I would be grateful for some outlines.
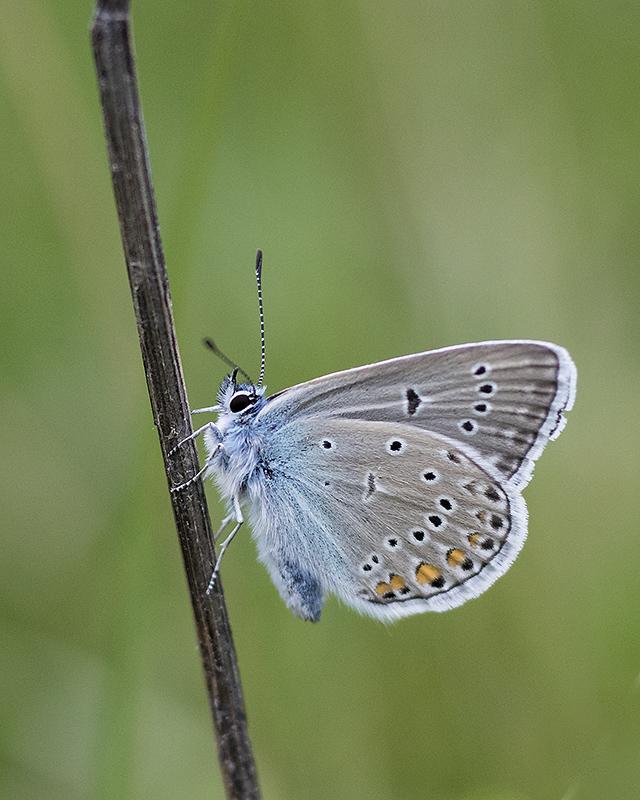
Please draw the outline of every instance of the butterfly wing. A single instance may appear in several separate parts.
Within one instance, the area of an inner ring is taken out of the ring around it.
[[[293,387],[270,398],[260,416],[300,417],[321,414],[339,418],[406,423],[460,442],[493,466],[503,480],[522,486],[529,482],[534,463],[549,440],[559,435],[565,423],[562,413],[573,406],[577,373],[568,351],[554,344],[523,340],[513,340],[461,345],[393,359],[328,375]]]
[[[285,487],[268,493],[261,520],[254,521],[261,556],[289,607],[302,617],[318,620],[325,592],[330,591],[357,610],[386,620],[430,610],[440,611],[452,608],[483,592],[511,565],[526,537],[526,507],[517,487],[502,484],[499,473],[489,464],[480,464],[447,438],[409,424],[349,419],[319,414],[288,424],[272,438],[268,454],[271,481]]]
[[[389,619],[429,610],[446,610],[480,594],[507,570],[521,548],[527,533],[527,511],[520,491],[530,478],[534,463],[548,441],[559,435],[565,421],[561,413],[573,406],[577,371],[567,351],[553,344],[531,341],[504,341],[462,345],[399,358],[328,375],[290,388],[270,398],[255,420],[255,430],[261,432],[263,468],[252,494],[252,520],[260,555],[287,605],[303,618],[318,620],[327,590],[362,612]]]

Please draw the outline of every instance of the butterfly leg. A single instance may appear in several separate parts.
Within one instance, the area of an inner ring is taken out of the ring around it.
[[[190,440],[195,439],[202,434],[207,430],[212,430],[214,433],[214,435],[218,433],[218,430],[213,422],[209,422],[204,425],[182,440],[168,452],[169,457],[176,451],[185,443]]]
[[[220,535],[229,522],[234,519],[237,523],[231,532],[221,544],[213,573],[206,591],[206,595],[210,593],[214,586],[222,558],[231,541],[235,536],[244,522],[243,516],[238,499],[234,497],[234,513],[225,518],[221,526],[215,535],[214,540],[217,540]]]
[[[225,518],[224,518],[218,530],[214,536],[214,542],[217,542],[218,538],[219,538],[223,531],[229,523],[231,521],[235,519],[235,514],[231,514]]]
[[[215,458],[223,447],[222,443],[218,443],[207,458],[202,468],[191,478],[185,482],[177,486],[171,488],[170,492],[175,492],[186,488],[200,478],[212,464]],[[192,436],[187,438],[193,438],[198,432]]]

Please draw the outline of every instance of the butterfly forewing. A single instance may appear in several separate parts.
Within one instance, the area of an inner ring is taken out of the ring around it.
[[[447,437],[476,452],[492,465],[502,477],[516,484],[525,484],[530,478],[532,465],[548,440],[560,432],[564,420],[560,414],[572,406],[576,369],[564,348],[542,342],[510,341],[462,345],[394,359],[329,375],[289,389],[272,399],[273,408],[287,406],[292,415],[326,414],[343,418],[406,423]]]

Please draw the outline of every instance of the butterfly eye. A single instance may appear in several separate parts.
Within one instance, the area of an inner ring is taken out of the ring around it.
[[[236,413],[241,412],[254,402],[252,396],[245,392],[237,392],[231,399],[229,406],[231,412]]]

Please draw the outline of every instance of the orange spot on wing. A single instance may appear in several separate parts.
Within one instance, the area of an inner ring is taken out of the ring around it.
[[[404,579],[400,576],[395,574],[390,576],[390,582],[394,590],[399,590],[404,589],[406,585]]]
[[[422,585],[432,582],[440,577],[442,573],[438,568],[430,564],[422,563],[416,571],[416,580]]]
[[[388,593],[393,593],[393,587],[390,583],[380,582],[376,587],[376,591],[378,595],[384,595]]]
[[[465,559],[465,554],[463,550],[457,549],[450,549],[447,554],[447,561],[450,566],[455,567],[459,566]]]

